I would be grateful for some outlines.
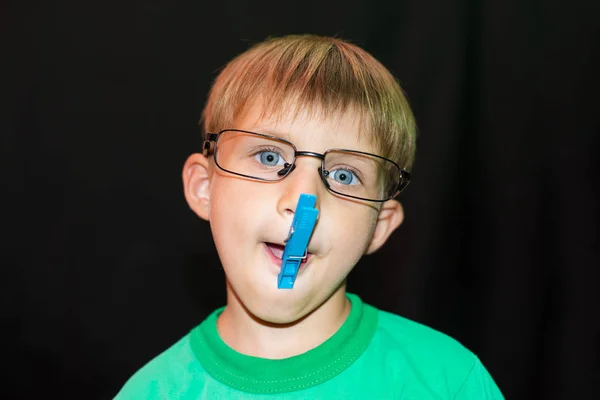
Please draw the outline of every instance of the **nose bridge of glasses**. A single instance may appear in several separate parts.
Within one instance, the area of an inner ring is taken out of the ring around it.
[[[295,155],[296,158],[300,156],[314,157],[320,159],[321,161],[324,160],[325,155],[320,153],[313,152],[307,151],[297,151],[296,150]]]
[[[313,152],[307,151],[295,151],[294,156],[293,163],[286,163],[283,169],[278,172],[278,176],[286,176],[290,174],[296,168],[296,164],[299,157],[310,157],[318,159],[320,162],[319,168],[318,166],[319,175],[321,175],[321,168],[325,155],[320,153]]]

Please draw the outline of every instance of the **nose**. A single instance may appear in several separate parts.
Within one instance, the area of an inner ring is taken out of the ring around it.
[[[320,199],[326,190],[321,179],[319,172],[319,168],[321,164],[320,160],[307,157],[297,158],[295,168],[278,184],[281,185],[281,192],[277,207],[280,214],[286,216],[294,214],[299,197],[303,193],[315,195],[317,199],[315,207],[320,210]]]

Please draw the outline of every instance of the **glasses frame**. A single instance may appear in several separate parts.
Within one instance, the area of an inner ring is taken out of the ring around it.
[[[321,179],[328,191],[346,197],[367,201],[383,203],[397,196],[407,187],[411,180],[411,174],[393,161],[387,158],[371,153],[354,150],[337,148],[329,149],[323,154],[314,152],[304,151],[298,151],[295,145],[289,141],[276,136],[238,129],[224,129],[217,133],[207,133],[203,145],[203,155],[208,156],[212,151],[216,165],[223,171],[236,175],[259,181],[268,182],[276,182],[285,179],[294,169],[298,156],[306,156],[315,157],[321,160],[321,166],[318,170]],[[396,188],[393,194],[387,198],[382,200],[376,200],[345,194],[332,189],[327,180],[328,171],[325,168],[324,161],[327,154],[334,151],[351,153],[365,155],[375,157],[390,162],[398,169],[400,178]],[[289,145],[294,149],[294,156],[293,163],[286,163],[287,167],[285,173],[281,174],[279,179],[266,179],[235,172],[222,167],[218,161],[218,141],[222,134],[229,131],[246,133],[273,140]]]

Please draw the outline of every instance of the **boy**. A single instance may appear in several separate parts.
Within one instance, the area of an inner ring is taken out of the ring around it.
[[[477,357],[449,337],[407,319],[378,310],[362,302],[359,297],[346,293],[346,277],[362,256],[378,250],[403,220],[403,208],[394,198],[408,183],[415,149],[415,123],[406,98],[390,72],[364,50],[338,39],[304,35],[271,39],[257,45],[232,60],[217,77],[203,113],[206,138],[203,154],[191,154],[183,169],[184,192],[188,204],[197,215],[209,222],[226,277],[227,305],[212,314],[177,343],[137,372],[115,398],[120,399],[288,398],[293,399],[502,399],[501,393]],[[278,289],[277,280],[282,267],[282,256],[301,193],[315,196],[318,219],[292,289]]]

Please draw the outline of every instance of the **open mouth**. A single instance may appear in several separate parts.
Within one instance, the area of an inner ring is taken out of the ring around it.
[[[278,259],[280,263],[285,249],[285,246],[280,244],[265,242],[264,244],[273,257]],[[306,263],[312,255],[309,251],[309,253],[307,253],[307,257],[303,259],[301,263]]]

